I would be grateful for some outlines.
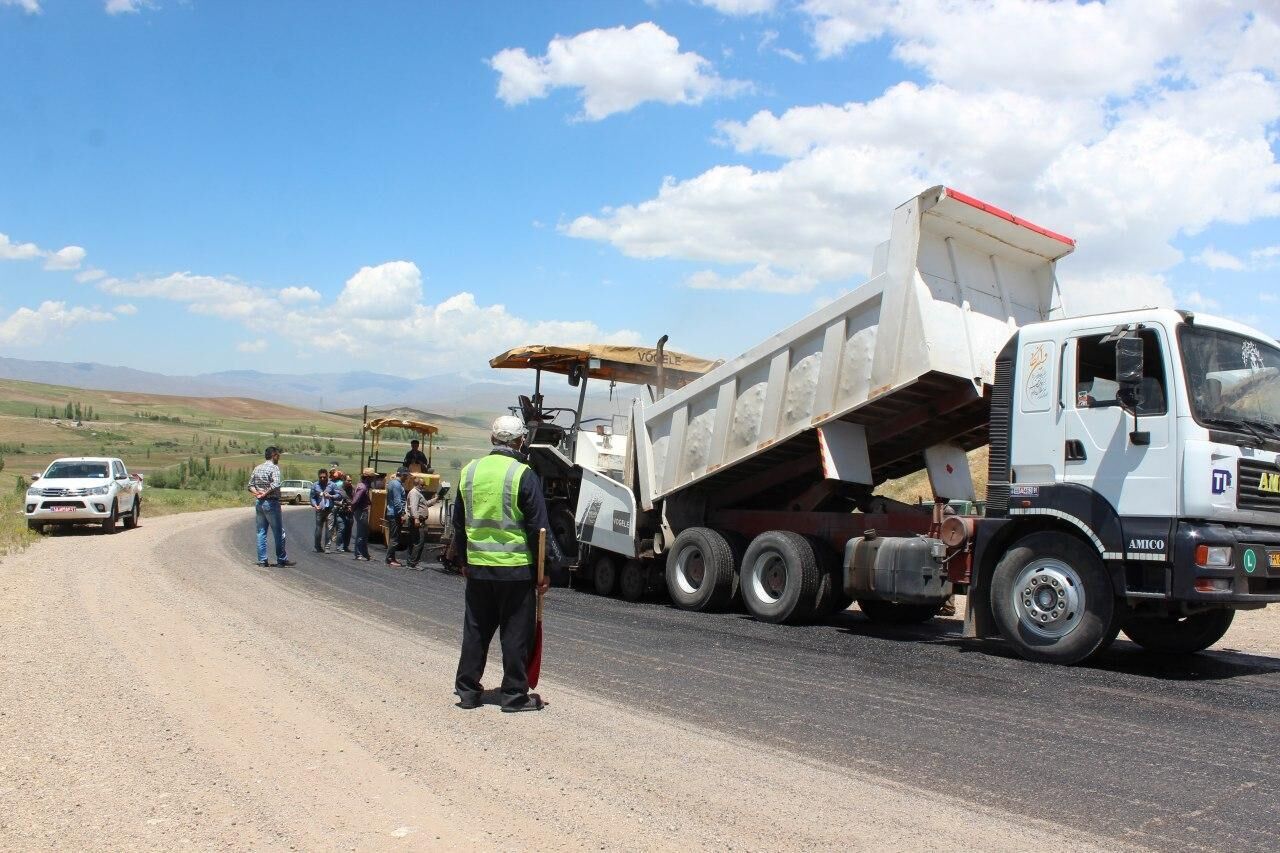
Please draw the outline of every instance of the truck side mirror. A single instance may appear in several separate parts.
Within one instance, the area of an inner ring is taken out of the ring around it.
[[[1136,414],[1143,401],[1142,384],[1144,373],[1144,344],[1140,337],[1133,336],[1121,338],[1115,342],[1115,374],[1118,387],[1117,398],[1124,408]]]

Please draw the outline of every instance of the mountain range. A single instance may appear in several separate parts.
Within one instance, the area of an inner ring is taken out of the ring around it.
[[[177,376],[97,363],[72,363],[0,357],[0,378],[88,389],[202,397],[249,397],[311,409],[332,411],[358,409],[365,405],[375,408],[403,406],[455,415],[504,411],[516,402],[516,394],[531,393],[532,375],[524,371],[504,371],[510,381],[479,381],[462,374],[444,374],[416,379],[366,371],[338,373],[284,374],[241,370]],[[577,395],[562,377],[548,377],[546,390],[562,406]],[[596,385],[590,395],[594,412],[608,399],[603,385]]]

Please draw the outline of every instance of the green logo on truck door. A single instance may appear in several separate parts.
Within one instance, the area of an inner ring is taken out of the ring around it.
[[[1246,572],[1251,574],[1256,570],[1257,560],[1256,552],[1251,548],[1245,550],[1243,556],[1243,565]]]

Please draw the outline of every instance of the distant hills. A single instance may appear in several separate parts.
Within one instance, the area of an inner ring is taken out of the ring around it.
[[[193,375],[171,375],[95,363],[71,363],[0,357],[0,378],[88,389],[201,397],[250,397],[307,409],[331,411],[358,410],[365,405],[379,409],[406,407],[453,416],[466,415],[480,416],[501,413],[516,402],[517,394],[530,392],[533,374],[522,371],[504,371],[510,381],[478,381],[461,374],[445,374],[415,379],[367,371],[337,373],[281,374],[256,371],[225,371]],[[548,378],[545,390],[564,406],[575,395],[561,376]],[[590,409],[597,413],[609,406],[604,385],[592,388]]]

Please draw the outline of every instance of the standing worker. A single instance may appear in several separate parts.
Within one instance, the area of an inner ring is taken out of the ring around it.
[[[402,466],[398,469],[394,478],[388,478],[386,486],[386,503],[384,517],[384,531],[386,546],[386,565],[393,567],[403,566],[396,558],[396,551],[399,545],[401,530],[401,522],[406,512],[406,497],[405,482],[409,475],[408,469]]]
[[[413,535],[413,544],[410,549],[408,565],[410,569],[425,570],[420,565],[427,543],[429,510],[441,501],[437,492],[428,497],[424,488],[426,475],[416,474],[412,478],[412,487],[408,495],[408,519]]]
[[[483,689],[481,682],[493,633],[500,628],[504,676],[501,691],[502,712],[539,711],[545,706],[539,694],[529,692],[527,665],[535,630],[535,566],[540,530],[549,530],[548,516],[538,476],[521,459],[527,433],[524,423],[516,416],[497,417],[491,428],[492,453],[467,464],[461,474],[461,489],[453,511],[454,536],[450,541],[451,561],[463,565],[466,582],[462,646],[455,685],[459,708],[472,709],[481,705]],[[561,557],[553,536],[547,536],[548,563],[558,564]],[[544,592],[549,586],[549,573],[537,591]]]
[[[327,544],[330,519],[331,501],[329,493],[329,475],[327,469],[319,469],[317,473],[317,480],[312,486],[310,492],[310,503],[315,513],[314,550],[319,553],[325,553]]]
[[[269,528],[274,534],[276,565],[282,567],[294,565],[286,556],[286,535],[283,527],[280,500],[280,490],[283,476],[278,465],[280,454],[275,446],[265,448],[265,461],[253,470],[248,483],[248,491],[254,495],[257,539],[257,564],[261,567],[267,567],[267,534]]]
[[[369,561],[368,542],[372,484],[376,474],[375,469],[366,467],[362,470],[360,483],[355,487],[351,502],[354,526],[354,560],[359,561]]]

